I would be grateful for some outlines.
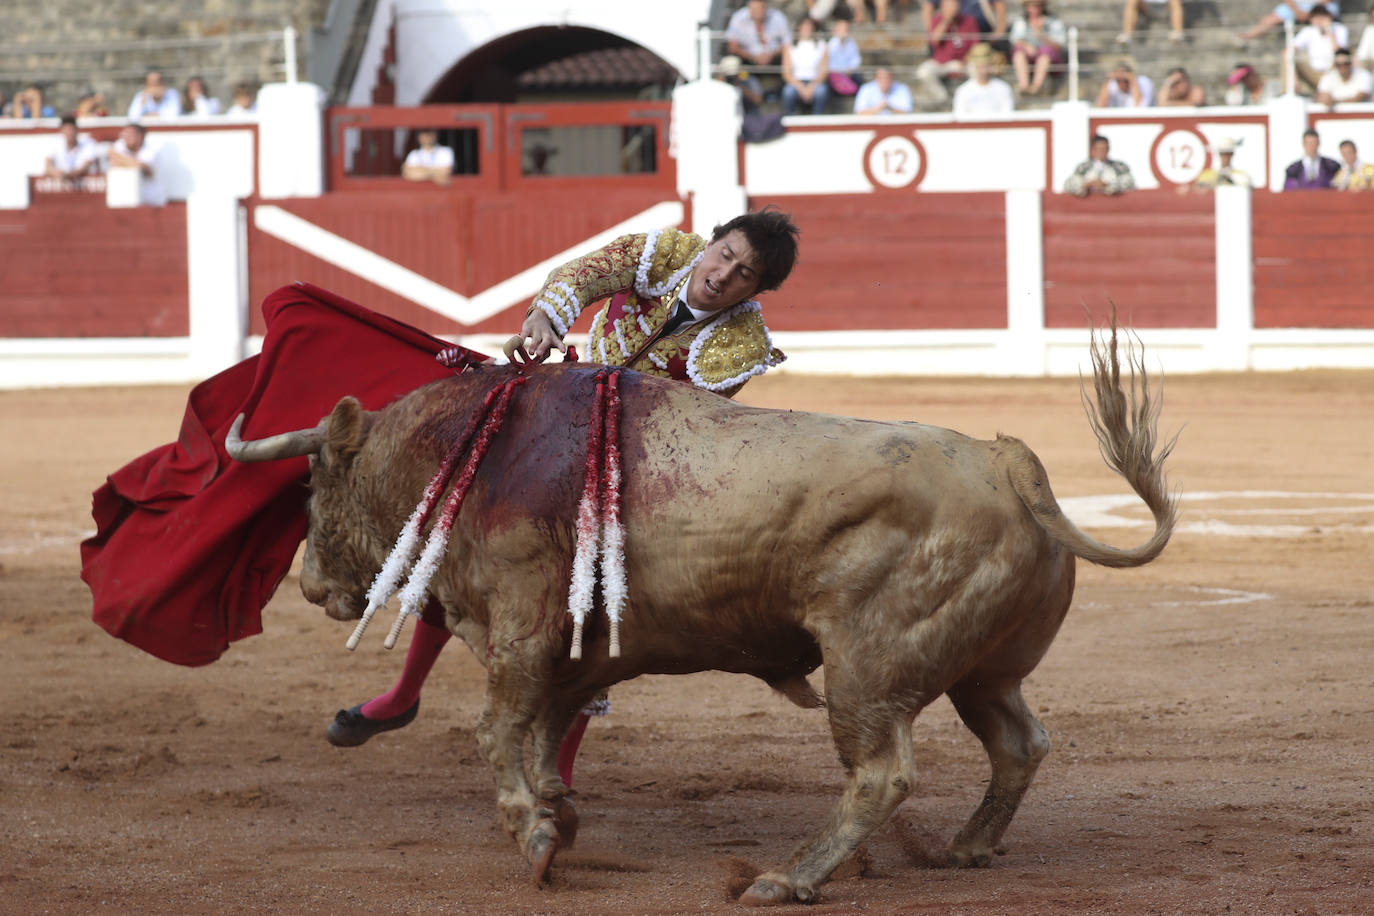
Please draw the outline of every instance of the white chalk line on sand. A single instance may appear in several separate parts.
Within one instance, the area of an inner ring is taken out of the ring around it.
[[[1195,594],[1217,596],[1212,598],[1201,600],[1173,600],[1149,602],[1147,606],[1152,608],[1175,607],[1209,607],[1255,603],[1261,601],[1271,600],[1273,596],[1268,593],[1216,587],[1192,586],[1175,586],[1175,588]],[[1105,602],[1089,601],[1077,603],[1079,608],[1098,608],[1108,606]]]
[[[1247,490],[1184,493],[1177,532],[1225,536],[1296,538],[1332,533],[1374,533],[1374,524],[1349,524],[1336,519],[1325,521],[1327,517],[1374,512],[1374,493],[1299,492]],[[1132,517],[1117,513],[1120,509],[1140,506],[1139,498],[1132,494],[1115,494],[1087,497],[1061,497],[1058,501],[1067,516],[1082,528],[1153,528],[1153,519]],[[1343,504],[1323,506],[1255,508],[1247,507],[1207,509],[1200,504],[1217,500],[1341,500]],[[1252,524],[1227,521],[1219,516],[1253,516],[1272,515],[1313,517],[1315,521],[1305,524]],[[1205,517],[1193,521],[1189,516],[1206,513]]]
[[[35,532],[27,536],[17,536],[6,533],[0,536],[0,556],[17,556],[33,554],[54,547],[75,547],[85,540],[95,535],[96,531],[92,529],[62,534],[44,534]]]

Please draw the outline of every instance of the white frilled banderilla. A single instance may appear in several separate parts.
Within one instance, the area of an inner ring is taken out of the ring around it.
[[[515,389],[527,380],[521,375],[491,389],[443,461],[399,535],[397,541],[369,589],[366,609],[346,644],[349,650],[355,649],[376,611],[383,608],[400,587],[401,576],[414,564],[401,595],[401,608],[383,644],[388,650],[395,646],[407,616],[419,616],[428,586],[444,555],[455,519],[494,437],[499,433]],[[594,600],[598,552],[603,595],[610,626],[609,655],[620,656],[619,625],[627,599],[624,547],[625,535],[620,516],[621,462],[619,432],[621,401],[618,388],[619,370],[596,373],[583,493],[576,517],[577,539],[569,592],[569,613],[574,621],[570,658],[581,659],[583,627]],[[467,459],[435,522],[417,562],[414,558],[423,530],[461,459]]]

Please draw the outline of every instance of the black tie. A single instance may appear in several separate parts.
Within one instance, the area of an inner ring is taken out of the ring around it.
[[[661,338],[669,336],[686,323],[693,321],[694,317],[684,300],[678,299],[675,311],[665,324],[659,336]]]

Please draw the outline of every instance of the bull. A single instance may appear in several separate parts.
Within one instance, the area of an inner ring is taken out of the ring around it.
[[[1115,325],[1108,340],[1092,337],[1092,395],[1083,387],[1085,409],[1104,458],[1153,512],[1155,533],[1135,549],[1118,549],[1089,537],[1062,514],[1040,460],[1022,441],[1004,435],[981,441],[938,427],[747,407],[682,384],[628,372],[622,381],[623,510],[630,603],[621,625],[623,652],[611,658],[604,626],[589,629],[583,659],[569,659],[567,600],[594,367],[534,366],[470,491],[429,591],[444,607],[449,628],[471,646],[488,670],[487,698],[476,734],[497,783],[499,816],[541,882],[577,825],[555,765],[559,744],[577,712],[598,692],[637,675],[720,670],[757,676],[802,706],[824,706],[848,783],[831,816],[781,866],[758,877],[740,900],[759,904],[814,900],[818,887],[912,791],[916,781],[912,728],[916,713],[944,693],[987,751],[992,776],[982,802],[947,847],[953,864],[988,865],[1048,749],[1048,736],[1023,699],[1020,685],[1045,655],[1071,604],[1076,558],[1111,567],[1136,567],[1157,558],[1170,538],[1178,508],[1162,469],[1174,442],[1156,443],[1159,397],[1148,385],[1141,351],[1126,343],[1124,384]],[[416,500],[486,392],[515,368],[485,368],[427,385],[373,414],[346,396],[316,428],[245,443],[231,433],[229,451],[245,461],[311,454],[311,496],[301,587],[306,598],[341,620],[360,616],[367,588]],[[823,701],[805,678],[824,665]],[[532,736],[532,769],[528,776],[523,752]]]

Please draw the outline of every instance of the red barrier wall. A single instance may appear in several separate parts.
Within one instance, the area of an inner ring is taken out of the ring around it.
[[[1370,256],[1370,240],[1374,235],[1374,211],[1366,194],[1310,191],[1254,195],[1253,206],[1254,305],[1256,328],[1374,328],[1374,311],[1369,308],[1369,290],[1374,287],[1374,260]]]
[[[473,195],[454,189],[435,189],[432,194],[355,191],[332,193],[320,198],[261,202],[277,206],[464,295],[474,295],[654,205],[676,197],[652,190],[615,191],[590,194],[583,191],[517,192]],[[471,327],[463,326],[253,227],[250,209],[249,248],[251,333],[262,334],[262,317],[256,306],[275,288],[303,279],[436,334],[518,331],[528,300],[511,303],[511,307]]]
[[[775,330],[930,329],[999,329],[1007,327],[1005,194],[999,193],[935,194],[898,193],[751,198],[751,210],[771,203],[790,213],[801,230],[799,263],[781,291],[764,299],[769,326]]]
[[[1122,319],[1144,328],[1200,328],[1216,326],[1215,233],[1214,201],[1210,194],[1179,195],[1168,191],[1141,191],[1112,198],[1096,196],[1082,199],[1050,193],[1043,194],[1045,303],[1047,328],[1082,328],[1086,306],[1100,322],[1110,300],[1115,302]]]
[[[164,337],[189,335],[186,214],[184,204],[175,203],[159,208],[107,209],[103,194],[72,193],[36,196],[28,210],[0,210],[0,337]]]

